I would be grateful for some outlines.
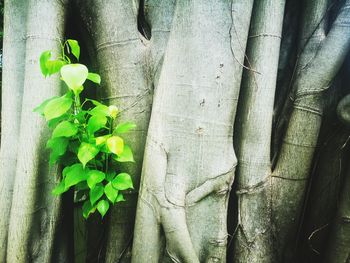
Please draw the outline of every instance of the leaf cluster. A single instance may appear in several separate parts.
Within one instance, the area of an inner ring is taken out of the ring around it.
[[[118,123],[118,108],[114,106],[108,106],[98,101],[91,99],[86,99],[81,103],[80,94],[84,89],[83,85],[87,79],[99,85],[102,80],[98,74],[89,72],[85,65],[78,63],[73,63],[66,53],[73,55],[75,60],[79,61],[80,53],[80,47],[76,40],[69,39],[62,45],[62,54],[55,60],[51,59],[52,53],[48,51],[43,52],[40,57],[40,67],[42,74],[46,77],[58,72],[68,89],[66,93],[59,97],[53,97],[43,102],[33,110],[42,115],[46,120],[50,129],[52,129],[52,135],[45,146],[50,149],[50,165],[59,164],[63,166],[62,176],[60,182],[52,191],[54,195],[61,195],[73,187],[78,200],[84,200],[83,207],[83,216],[87,218],[97,210],[103,218],[111,205],[124,200],[123,191],[133,188],[132,177],[126,172],[116,172],[120,163],[127,162],[134,162],[133,154],[130,146],[124,142],[122,135],[136,126],[130,122]]]

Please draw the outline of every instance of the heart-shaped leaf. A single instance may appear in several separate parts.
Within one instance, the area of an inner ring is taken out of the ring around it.
[[[89,200],[85,201],[82,207],[83,213],[84,218],[87,219],[91,213],[94,213],[96,209],[96,206],[92,206]]]
[[[104,216],[107,212],[109,208],[109,204],[108,201],[104,200],[101,200],[97,205],[97,209],[100,213],[103,218]]]
[[[88,73],[88,75],[87,79],[97,84],[100,84],[101,80],[101,79],[100,75],[99,75],[95,73]]]
[[[57,118],[61,116],[65,113],[70,109],[73,102],[71,98],[65,95],[64,96],[53,99],[49,101],[46,105],[44,109],[44,115],[47,121],[52,119]]]
[[[108,199],[114,204],[118,196],[118,193],[119,191],[113,187],[111,182],[110,182],[105,186],[104,191],[104,192]]]
[[[104,127],[106,127],[105,126],[107,122],[107,118],[105,116],[101,115],[93,115],[95,116],[91,116],[89,119],[87,127],[89,134],[93,135],[94,133],[95,132]]]
[[[93,145],[88,143],[82,142],[78,150],[78,158],[85,168],[86,163],[90,161],[92,159],[98,154],[99,150],[98,148]]]
[[[124,145],[124,149],[122,153],[116,156],[114,159],[119,162],[135,162],[133,156],[132,150],[131,149],[128,145]]]
[[[65,188],[67,189],[72,186],[77,184],[87,179],[87,176],[89,171],[88,169],[84,169],[82,165],[80,164],[75,164],[71,166],[64,179],[65,184]]]
[[[63,80],[67,85],[76,95],[80,93],[82,90],[82,86],[83,84],[87,78],[88,74],[88,70],[86,66],[82,64],[69,64],[62,67],[60,71]]]
[[[125,122],[123,123],[118,124],[114,131],[116,133],[123,133],[127,132],[131,129],[135,128],[136,126],[137,125],[131,122]]]
[[[113,153],[118,155],[122,153],[124,149],[124,142],[122,138],[118,136],[113,136],[109,138],[108,138],[106,142],[106,144],[109,150]]]
[[[101,185],[97,185],[91,189],[90,192],[90,201],[93,206],[101,196],[102,198],[102,196],[104,192],[104,187]]]
[[[72,123],[68,121],[64,121],[60,123],[59,123],[54,130],[52,136],[52,138],[61,137],[71,137],[77,134],[78,130],[78,128]]]
[[[119,190],[124,190],[128,189],[133,188],[133,185],[132,180],[130,175],[126,173],[120,173],[113,179],[112,183],[114,188],[118,189]]]
[[[95,170],[90,170],[88,174],[87,183],[90,188],[90,189],[95,187],[96,184],[101,182],[103,181],[105,177],[105,173],[101,172],[103,171]]]

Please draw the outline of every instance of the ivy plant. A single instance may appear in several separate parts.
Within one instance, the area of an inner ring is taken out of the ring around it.
[[[133,185],[131,177],[128,173],[120,171],[120,163],[127,162],[134,162],[132,151],[129,145],[125,144],[122,135],[136,126],[130,122],[118,122],[118,108],[114,106],[108,106],[96,100],[86,98],[81,104],[81,93],[84,89],[84,84],[87,79],[99,85],[102,80],[98,74],[89,72],[86,66],[79,63],[80,47],[76,40],[69,39],[62,44],[61,55],[56,59],[51,59],[52,51],[44,51],[40,57],[40,67],[42,74],[46,77],[58,72],[68,91],[61,96],[52,97],[43,102],[33,110],[42,115],[46,120],[50,129],[52,129],[52,135],[46,145],[50,150],[50,164],[60,164],[63,168],[60,183],[51,191],[55,195],[60,195],[74,187],[77,200],[83,200],[83,216],[87,218],[97,210],[103,218],[111,205],[124,200],[123,190],[132,189]],[[77,62],[72,64],[73,59]]]

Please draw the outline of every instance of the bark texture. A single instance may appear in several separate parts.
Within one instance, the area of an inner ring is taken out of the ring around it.
[[[0,261],[5,261],[6,257],[7,239],[7,235],[11,205],[11,198],[13,190],[13,186],[16,169],[18,138],[20,132],[19,123],[20,122],[21,104],[23,89],[25,57],[25,38],[26,28],[22,26],[26,23],[26,1],[5,1],[4,20],[4,29],[3,52],[4,56],[2,74],[2,100],[1,104],[2,108],[1,117],[1,139],[0,162],[0,211],[2,211],[2,218],[0,221]]]
[[[284,9],[285,1],[274,1],[264,0],[255,2],[253,12],[247,49],[247,64],[251,69],[246,70],[242,82],[238,112],[235,127],[235,148],[237,152],[238,160],[236,187],[236,193],[238,201],[238,222],[235,239],[235,245],[234,262],[272,262],[274,256],[272,244],[271,211],[271,163],[270,151],[273,109],[277,75],[279,53],[282,31]],[[268,19],[273,16],[274,20]]]
[[[232,145],[233,124],[238,96],[244,50],[249,21],[245,20],[234,20],[234,14],[243,12],[249,16],[251,11],[251,2],[241,1],[233,1],[232,5],[228,1],[214,0],[209,2],[189,1],[177,1],[172,28],[166,51],[158,85],[156,86],[150,124],[147,137],[136,223],[132,262],[165,262],[170,259],[174,262],[226,262],[227,227],[226,223],[227,203],[236,164],[236,159]],[[231,37],[235,32],[234,26],[243,31],[240,38]],[[148,240],[146,246],[142,240]],[[209,216],[205,211],[211,211]]]
[[[48,133],[44,120],[32,110],[44,100],[60,93],[60,87],[58,77],[45,80],[41,75],[38,58],[44,50],[50,49],[58,53],[60,49],[59,41],[63,36],[65,5],[63,1],[41,1],[33,0],[28,2],[25,44],[25,61],[24,70],[23,101],[19,96],[17,104],[22,106],[20,126],[20,133],[18,137],[18,147],[16,172],[14,180],[13,196],[6,196],[12,200],[7,245],[7,262],[49,262],[52,254],[54,237],[57,224],[57,219],[60,203],[59,199],[53,197],[51,193],[57,174],[57,167],[48,168],[48,154],[42,150],[46,147],[44,143]],[[42,21],[46,21],[45,27],[42,26]]]
[[[337,74],[348,54],[350,43],[350,0],[278,0],[71,0],[45,0],[13,1],[5,0],[5,26],[0,165],[0,261],[9,263],[40,262],[224,262],[306,262],[303,245],[317,236],[317,241],[325,243],[322,250],[318,242],[315,248],[327,262],[349,262],[349,175],[338,160],[348,160],[348,130],[327,113],[335,114],[335,107],[347,84],[346,73]],[[60,172],[58,167],[48,167],[48,152],[44,149],[49,132],[42,118],[31,110],[45,99],[61,93],[59,77],[42,78],[37,61],[42,51],[50,49],[56,52],[60,49],[59,40],[72,35],[80,39],[82,50],[88,50],[95,71],[101,75],[102,81],[97,97],[106,103],[120,108],[119,120],[136,122],[137,128],[125,136],[126,143],[132,146],[136,163],[119,167],[133,176],[135,190],[125,192],[126,201],[111,208],[108,218],[103,221],[96,215],[87,221],[82,221],[80,204],[73,205],[74,190],[60,198],[53,198],[51,191]],[[345,126],[350,121],[350,97],[346,96],[339,104],[338,113]],[[233,204],[232,214],[227,213],[229,195],[236,172],[236,179],[231,200]],[[341,127],[333,133],[336,138],[324,138],[333,127]],[[65,19],[66,10],[71,10],[70,20]],[[339,175],[336,185],[327,184]],[[325,195],[315,200],[316,195],[326,191]],[[344,83],[332,83],[334,79]],[[322,219],[321,212],[328,213]]]

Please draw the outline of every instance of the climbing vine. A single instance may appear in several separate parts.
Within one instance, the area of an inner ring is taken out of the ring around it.
[[[69,39],[61,45],[62,51],[61,55],[55,60],[51,59],[52,53],[48,51],[43,52],[40,57],[40,66],[42,74],[46,77],[56,73],[60,74],[61,79],[67,87],[67,92],[62,96],[49,98],[33,110],[42,115],[48,123],[48,127],[53,130],[51,137],[47,142],[46,147],[50,149],[50,165],[58,164],[63,166],[61,181],[52,191],[54,195],[60,195],[74,187],[77,200],[85,200],[83,204],[83,216],[87,218],[97,210],[103,218],[111,205],[124,200],[122,191],[133,188],[131,176],[124,172],[116,172],[119,168],[118,164],[125,162],[134,162],[132,151],[129,145],[125,144],[121,135],[136,127],[132,122],[118,122],[118,108],[112,105],[108,106],[96,100],[86,98],[81,103],[81,93],[84,89],[83,85],[87,79],[99,85],[102,80],[98,74],[89,72],[85,65],[78,63],[72,63],[71,59],[79,62],[80,52],[80,46],[76,40]]]

